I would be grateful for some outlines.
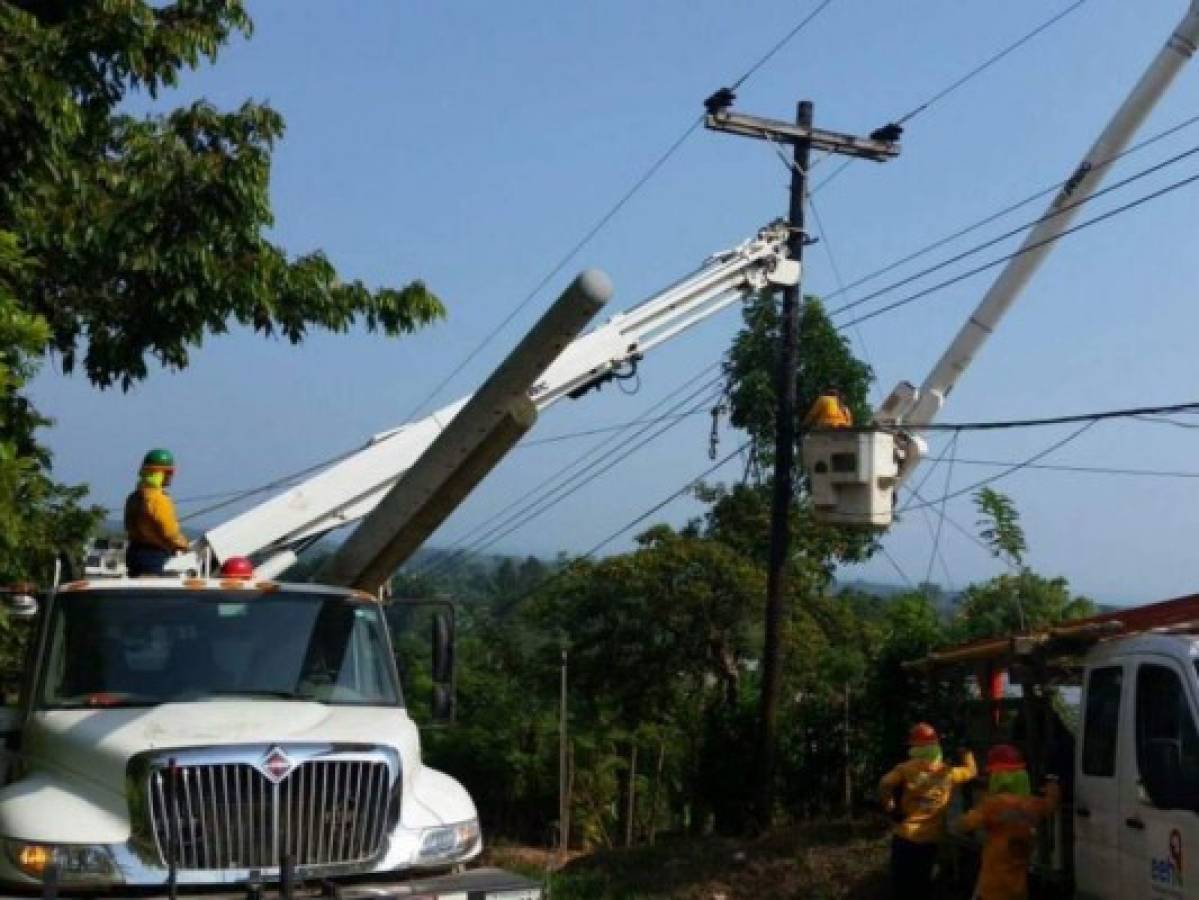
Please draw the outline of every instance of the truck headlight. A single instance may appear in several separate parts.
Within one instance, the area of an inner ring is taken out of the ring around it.
[[[480,843],[480,830],[478,820],[472,819],[460,823],[424,829],[422,833],[419,855],[419,860],[423,862],[445,862],[460,859],[474,852]]]
[[[9,859],[24,874],[39,881],[43,880],[47,870],[53,865],[57,867],[57,880],[61,885],[110,884],[119,880],[117,870],[107,847],[98,845],[54,845],[8,840],[6,846]]]

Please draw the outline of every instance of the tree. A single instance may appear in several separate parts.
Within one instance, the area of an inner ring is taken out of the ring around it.
[[[1093,615],[1096,607],[1088,598],[1072,596],[1065,578],[1049,579],[1034,573],[1023,563],[1027,546],[1018,511],[1009,497],[985,487],[975,495],[975,503],[982,517],[979,521],[980,535],[991,547],[993,555],[1006,561],[1015,571],[967,588],[959,600],[954,625],[957,636],[964,640],[1002,635],[1050,626],[1064,621]]]
[[[775,383],[782,314],[774,296],[762,295],[745,307],[744,326],[735,339],[725,365],[732,423],[749,432],[756,475],[752,490],[766,506],[771,480],[765,474],[773,467],[776,406]],[[801,417],[828,386],[840,390],[858,422],[868,420],[867,393],[872,376],[869,366],[854,358],[847,340],[837,332],[818,299],[808,296],[801,311],[798,338],[796,437],[802,441]],[[874,547],[874,536],[860,530],[818,525],[807,497],[807,479],[800,474],[791,517],[791,546],[786,577],[787,591],[792,603],[810,604],[828,588],[836,563],[865,559]],[[760,807],[770,806],[775,772],[769,762],[773,753],[768,725],[776,713],[772,681],[766,680],[762,700],[762,737],[758,751],[763,763],[757,791]],[[775,671],[788,640],[786,616],[779,622],[772,611],[766,630],[779,635],[778,651],[767,647],[762,664],[768,674]],[[729,495],[741,512],[749,505],[744,491]],[[756,811],[761,825],[768,825],[775,810],[762,807]],[[769,547],[769,525],[754,543]]]
[[[781,316],[777,297],[763,293],[745,306],[743,316],[744,325],[735,337],[724,368],[729,383],[730,423],[748,433],[753,446],[754,460],[760,470],[769,470],[774,457],[775,376]],[[848,341],[834,326],[819,299],[810,295],[805,297],[798,333],[799,362],[795,375],[797,388],[796,433],[801,434],[800,422],[817,397],[828,387],[836,387],[842,392],[857,422],[867,422],[872,417],[867,393],[874,376],[870,367],[854,357]]]
[[[1087,598],[1073,595],[1065,578],[1047,578],[1024,568],[1015,573],[1001,575],[982,583],[969,586],[959,599],[953,625],[956,636],[962,641],[1040,629],[1074,619],[1083,618],[1096,614],[1095,604]]]
[[[975,504],[982,518],[978,522],[981,537],[990,547],[993,555],[1004,560],[1011,566],[1018,567],[1023,566],[1023,558],[1027,548],[1024,533],[1019,521],[1019,514],[1009,497],[985,486],[974,495]]]
[[[120,106],[136,90],[156,97],[203,60],[212,61],[234,32],[250,33],[251,23],[240,0],[181,0],[167,4],[128,0],[0,0],[0,183],[0,402],[6,415],[0,433],[0,521],[22,521],[0,548],[0,578],[32,573],[50,541],[55,551],[77,543],[96,520],[96,511],[81,508],[82,492],[52,483],[49,456],[37,443],[37,431],[49,424],[22,395],[24,386],[51,352],[67,373],[79,365],[97,387],[129,386],[148,375],[150,360],[170,369],[183,368],[204,338],[237,325],[300,342],[311,327],[343,332],[356,322],[392,335],[408,332],[443,315],[439,301],[418,281],[399,289],[371,289],[359,281],[343,281],[320,251],[291,256],[264,236],[273,222],[268,195],[271,149],[283,132],[283,119],[267,105],[251,102],[225,113],[202,101],[159,115],[133,117]]]

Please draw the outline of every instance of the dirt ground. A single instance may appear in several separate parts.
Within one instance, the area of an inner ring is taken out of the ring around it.
[[[656,900],[663,897],[684,900],[739,900],[743,898],[810,898],[814,900],[886,897],[887,836],[885,824],[877,822],[849,823],[845,822],[781,829],[757,840],[665,838],[656,846],[573,855],[569,862],[549,878],[554,900]],[[547,871],[546,851],[516,847],[500,847],[492,850],[490,862],[540,877]]]

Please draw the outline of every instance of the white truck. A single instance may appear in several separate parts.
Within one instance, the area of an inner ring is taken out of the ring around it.
[[[462,784],[422,763],[418,727],[405,706],[381,594],[394,571],[530,426],[540,408],[601,383],[657,345],[731,304],[798,278],[798,266],[786,256],[787,227],[777,222],[651,299],[575,339],[611,291],[597,271],[580,275],[473,397],[382,436],[319,474],[204,534],[164,578],[92,578],[61,585],[40,596],[19,702],[0,711],[6,753],[0,785],[0,886],[6,893],[152,895],[219,890],[256,897],[267,883],[285,896],[468,898],[540,898],[537,884],[497,870],[465,868],[483,848],[477,809]],[[322,572],[323,586],[275,582],[305,546],[337,527],[362,522]],[[434,718],[448,719],[453,713],[452,617],[434,617]],[[10,609],[30,611],[24,592],[10,596]]]
[[[1135,900],[1139,898],[1199,898],[1199,878],[1193,858],[1199,853],[1199,595],[1100,615],[1037,632],[981,641],[939,651],[906,667],[956,677],[974,675],[983,687],[974,715],[963,715],[955,727],[966,743],[981,752],[997,742],[1022,745],[1034,782],[1051,773],[1062,778],[1064,802],[1060,814],[1042,831],[1036,862],[1037,875],[1081,900]],[[1072,730],[1059,716],[1062,688],[1082,688]],[[984,689],[1006,672],[1010,688],[1002,695]]]

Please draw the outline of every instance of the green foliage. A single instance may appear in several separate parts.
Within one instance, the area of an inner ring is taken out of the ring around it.
[[[1018,573],[1002,575],[983,583],[969,586],[959,600],[955,624],[955,637],[965,640],[1039,629],[1073,619],[1089,617],[1097,612],[1095,604],[1086,597],[1073,596],[1065,578],[1046,578],[1022,568]]]
[[[779,296],[763,293],[746,305],[743,312],[744,326],[734,340],[725,365],[725,373],[730,385],[731,423],[748,433],[752,441],[755,464],[764,472],[773,464],[779,339],[781,323]],[[873,374],[869,366],[854,357],[847,339],[835,328],[818,297],[807,296],[802,307],[798,335],[798,365],[795,374],[797,392],[796,429],[817,397],[829,386],[837,387],[843,394],[856,422],[868,422],[871,416],[868,393]]]
[[[37,431],[49,424],[24,397],[24,387],[50,352],[67,372],[80,365],[94,385],[128,387],[148,375],[150,362],[181,369],[205,337],[238,325],[299,342],[312,327],[342,332],[357,322],[393,335],[408,332],[443,315],[440,304],[419,281],[398,289],[372,289],[358,281],[344,282],[319,251],[292,256],[264,237],[273,223],[268,194],[271,149],[283,132],[282,118],[267,105],[248,101],[230,113],[202,101],[159,115],[135,117],[122,112],[122,103],[136,90],[154,96],[177,84],[184,71],[215,60],[220,47],[236,33],[249,34],[251,21],[238,0],[181,0],[170,4],[133,0],[0,0],[0,246],[0,528],[0,577],[46,576],[45,561],[61,551],[76,551],[98,516],[81,505],[83,491],[53,483],[49,456],[38,443]]]
[[[711,513],[714,527],[742,542],[751,534],[756,558],[765,559],[769,544],[769,486],[773,463],[776,408],[777,352],[781,317],[778,297],[762,294],[745,306],[743,327],[735,338],[724,367],[729,387],[731,423],[749,433],[756,476],[752,487],[736,489],[729,496],[700,494],[715,505]],[[840,389],[857,422],[870,421],[868,390],[873,377],[870,367],[853,357],[848,341],[834,327],[819,299],[809,296],[803,305],[798,336],[799,364],[795,374],[797,390],[796,423],[797,440],[802,440],[801,420],[815,400],[829,385]],[[819,525],[813,521],[806,497],[806,479],[800,471],[797,478],[797,501],[792,513],[793,570],[789,577],[796,597],[807,597],[827,586],[835,564],[865,560],[874,549],[874,537],[863,530]],[[747,516],[755,517],[750,529],[740,527],[749,523]]]
[[[1022,566],[1027,547],[1023,530],[1020,524],[1018,512],[1009,497],[985,486],[974,495],[975,504],[981,517],[978,523],[980,527],[980,536],[990,547],[993,555],[1016,567]]]
[[[1088,598],[1072,596],[1065,578],[1049,579],[1033,573],[1023,564],[1027,546],[1018,511],[1008,496],[985,487],[974,496],[980,515],[980,536],[991,546],[993,555],[1006,561],[1015,571],[967,588],[959,600],[954,630],[955,637],[962,640],[982,638],[1042,628],[1070,620],[1094,615],[1098,609]]]

